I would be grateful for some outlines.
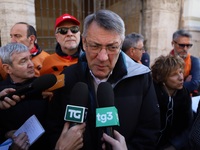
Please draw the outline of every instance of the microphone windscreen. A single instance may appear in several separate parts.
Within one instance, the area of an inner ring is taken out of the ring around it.
[[[63,74],[59,74],[61,75],[56,75],[57,80],[56,84],[55,84],[48,89],[47,91],[53,91],[60,88],[65,86],[65,75]]]
[[[71,92],[70,99],[70,105],[81,106],[86,107],[88,102],[88,88],[87,84],[86,84],[82,82],[79,82],[75,84]]]
[[[70,122],[70,127],[74,126],[74,125],[82,123],[86,121],[87,113],[88,93],[88,88],[87,84],[86,84],[82,82],[79,82],[75,84],[71,91],[70,99],[69,103],[66,107],[64,118],[64,120]]]
[[[53,74],[47,74],[43,75],[35,79],[32,84],[32,88],[35,89],[39,91],[45,90],[51,87],[55,84],[56,84],[57,80],[56,76]]]
[[[0,100],[4,100],[5,96],[6,97],[12,98],[13,95],[19,95],[17,96],[26,95],[26,96],[32,94],[37,91],[42,91],[47,89],[54,85],[57,81],[57,79],[55,75],[51,74],[45,74],[47,75],[43,75],[37,78],[31,83],[27,85],[17,89],[16,90],[15,92],[12,92],[0,97]]]
[[[97,90],[97,96],[99,107],[109,107],[114,106],[114,94],[113,89],[110,83],[106,82],[101,82],[98,87]]]

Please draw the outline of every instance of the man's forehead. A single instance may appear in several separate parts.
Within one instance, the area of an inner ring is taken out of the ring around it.
[[[29,50],[21,52],[13,52],[12,56],[24,57],[25,56],[31,56],[31,54]]]
[[[24,24],[17,24],[12,27],[10,32],[15,32],[19,34],[23,33],[27,33],[27,26]]]
[[[190,37],[182,36],[181,36],[177,38],[177,41],[190,41],[192,39]]]

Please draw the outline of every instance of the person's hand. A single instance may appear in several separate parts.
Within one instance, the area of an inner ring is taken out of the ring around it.
[[[77,150],[83,147],[83,133],[85,130],[86,123],[85,125],[85,123],[81,124],[78,124],[70,128],[69,127],[70,123],[68,122],[67,121],[64,125],[63,131],[62,132],[56,144],[55,150]]]
[[[186,82],[190,82],[192,78],[192,75],[189,75],[185,80]]]
[[[13,99],[6,97],[2,100],[0,100],[0,109],[7,109],[11,107],[12,106],[17,105],[15,104],[21,100],[21,97],[17,96],[18,95],[13,95],[12,98]],[[0,92],[0,97],[3,96],[7,95],[5,94],[11,93],[17,90],[14,89],[12,88],[7,88],[3,90]]]
[[[124,136],[123,136],[118,132],[115,130],[114,131],[114,135],[115,139],[109,136],[105,133],[103,133],[103,140],[109,143],[110,144],[111,144],[113,150],[127,150],[127,148]],[[102,146],[102,149],[105,150],[106,150],[105,142]]]
[[[53,92],[45,91],[44,92],[43,90],[42,95],[44,99],[47,98],[48,98],[48,99],[50,102],[53,96]]]
[[[7,138],[8,140],[8,138],[12,138],[13,137],[15,132],[17,131],[15,130],[11,130],[9,131],[5,134],[6,139]]]
[[[13,142],[9,149],[14,150],[28,150],[30,146],[27,134],[25,133],[21,133],[17,136],[13,135],[12,138]]]

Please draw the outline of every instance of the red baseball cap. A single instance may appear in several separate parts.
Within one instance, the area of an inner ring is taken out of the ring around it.
[[[62,22],[68,21],[71,21],[75,23],[75,24],[79,26],[80,24],[80,23],[75,17],[68,14],[64,14],[62,15],[56,19],[55,26],[55,30],[57,26],[58,27]]]

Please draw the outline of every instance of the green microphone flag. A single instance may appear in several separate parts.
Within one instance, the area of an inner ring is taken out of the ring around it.
[[[103,127],[114,126],[118,125],[119,127],[119,121],[118,112],[116,108],[114,107],[106,107],[102,108],[97,108],[96,111],[96,127]]]

